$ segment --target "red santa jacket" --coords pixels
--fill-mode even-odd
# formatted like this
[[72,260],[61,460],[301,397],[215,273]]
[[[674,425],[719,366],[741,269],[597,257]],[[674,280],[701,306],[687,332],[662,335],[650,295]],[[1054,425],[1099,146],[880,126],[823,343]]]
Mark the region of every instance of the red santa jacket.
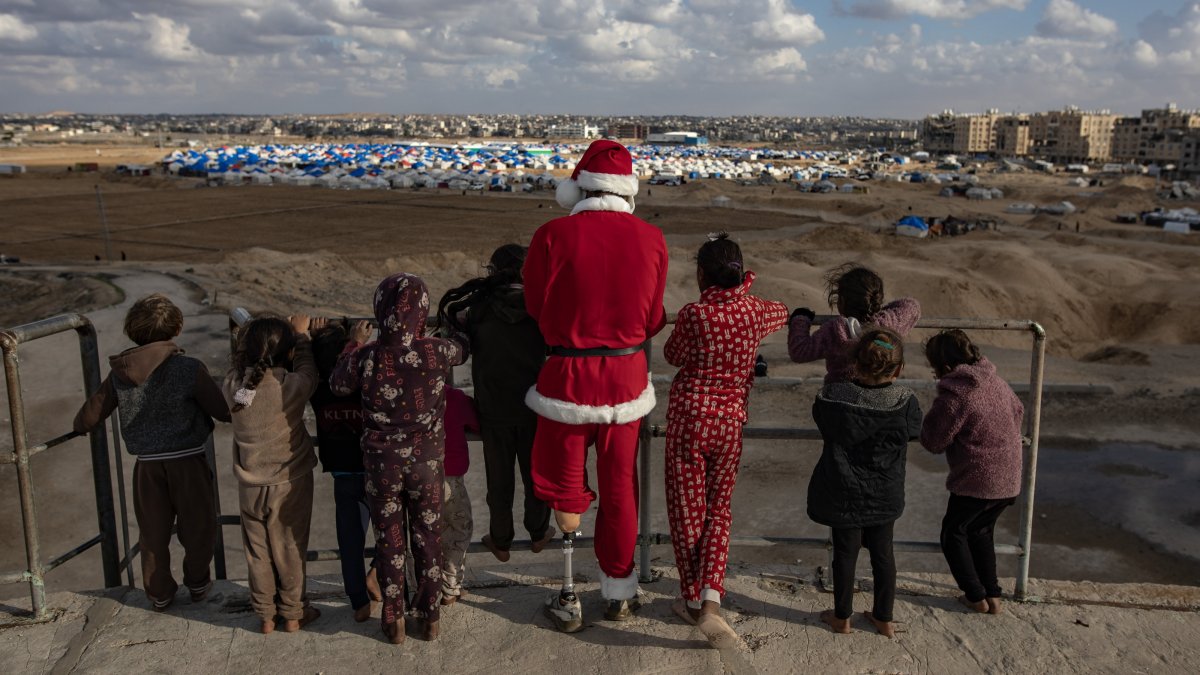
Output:
[[[669,256],[661,230],[632,215],[632,207],[622,198],[605,196],[580,200],[569,216],[547,222],[534,233],[523,269],[527,312],[536,320],[548,346],[580,349],[597,348],[621,348],[637,346],[660,331],[667,322],[663,302]],[[644,352],[621,356],[550,357],[526,397],[526,404],[541,416],[567,424],[621,424],[639,419],[655,407],[655,397]]]

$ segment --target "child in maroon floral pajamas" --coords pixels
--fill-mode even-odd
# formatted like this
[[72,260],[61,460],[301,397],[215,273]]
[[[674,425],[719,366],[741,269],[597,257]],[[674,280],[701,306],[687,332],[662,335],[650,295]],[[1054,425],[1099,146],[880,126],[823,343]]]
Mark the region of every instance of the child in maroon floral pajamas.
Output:
[[697,625],[715,647],[735,646],[738,637],[719,614],[729,545],[730,503],[742,448],[742,428],[747,419],[746,402],[752,384],[756,350],[761,340],[787,323],[787,307],[781,303],[763,300],[748,293],[756,275],[744,270],[740,247],[720,232],[702,246],[697,257],[697,281],[702,294],[699,301],[683,306],[664,349],[667,362],[680,368],[673,381],[667,415],[666,490],[671,534],[680,580],[682,598],[673,604],[673,610],[685,621]]
[[913,298],[900,298],[884,305],[884,287],[882,279],[872,270],[855,264],[847,264],[828,271],[826,278],[827,301],[839,314],[837,319],[821,324],[818,330],[810,335],[811,326],[816,315],[810,308],[802,307],[794,310],[789,321],[788,350],[792,362],[803,363],[825,359],[827,372],[824,383],[849,381],[853,374],[853,361],[850,355],[851,350],[859,341],[865,326],[869,325],[893,330],[903,338],[911,331],[920,318],[920,304]]
[[394,645],[404,642],[405,554],[410,547],[415,565],[416,592],[410,609],[425,640],[437,638],[442,557],[440,536],[444,470],[446,381],[452,367],[466,361],[466,340],[423,337],[430,302],[424,281],[415,275],[399,273],[382,280],[374,296],[374,309],[381,333],[377,342],[361,345],[371,332],[365,321],[357,325],[330,381],[331,390],[340,396],[360,391],[364,413],[362,446],[367,477],[366,487],[377,537],[377,568],[384,599],[381,618],[384,632]]

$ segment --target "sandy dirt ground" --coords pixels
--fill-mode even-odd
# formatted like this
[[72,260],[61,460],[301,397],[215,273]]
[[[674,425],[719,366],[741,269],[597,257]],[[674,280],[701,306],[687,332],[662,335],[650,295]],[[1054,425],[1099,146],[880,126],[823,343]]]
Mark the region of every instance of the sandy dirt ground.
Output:
[[[861,262],[883,274],[889,295],[918,297],[926,316],[1029,318],[1042,322],[1049,336],[1046,378],[1049,383],[1104,385],[1109,395],[1048,395],[1045,403],[1032,562],[1037,578],[1200,584],[1200,419],[1194,412],[1200,400],[1200,238],[1110,222],[1114,214],[1159,205],[1147,179],[1125,179],[1087,190],[1066,187],[1066,177],[1004,174],[984,178],[1007,192],[999,203],[939,197],[935,186],[875,184],[867,195],[807,195],[786,189],[702,181],[675,188],[643,188],[636,213],[665,230],[673,259],[666,302],[670,311],[695,298],[693,257],[706,232],[725,228],[742,244],[760,295],[826,312],[822,275],[847,260]],[[0,183],[0,251],[30,264],[0,270],[5,316],[28,320],[85,306],[100,329],[102,355],[128,346],[119,328],[129,301],[151,291],[167,292],[184,306],[188,324],[179,342],[219,375],[228,366],[228,308],[337,315],[367,315],[371,291],[380,278],[398,269],[425,275],[435,295],[475,275],[492,249],[509,241],[526,242],[539,223],[565,214],[548,193],[522,195],[353,191],[271,187],[203,188],[196,181],[65,173],[50,166]],[[749,441],[734,502],[735,534],[822,536],[804,514],[804,486],[820,447],[816,443]],[[33,459],[45,550],[55,555],[96,532],[86,442],[75,441]],[[83,397],[73,336],[58,336],[22,349],[22,375],[34,440],[62,433]],[[763,347],[773,376],[806,377],[800,387],[759,386],[752,399],[752,425],[811,425],[808,410],[823,366],[789,364],[782,334],[776,334]],[[944,504],[944,461],[911,447],[907,512],[897,528],[899,539],[935,541]],[[1000,230],[926,241],[896,238],[887,226],[908,212],[924,215],[1003,218]],[[1029,381],[1028,335],[977,335],[989,355],[1013,383]],[[0,540],[15,543],[0,552],[0,570],[23,566],[15,489],[4,488],[0,501]],[[51,573],[51,588],[94,588],[100,584],[96,551]],[[823,564],[824,552],[815,548],[741,549],[734,556],[749,562]],[[314,512],[314,548],[334,548],[331,481],[320,479]],[[1009,201],[1049,203],[1071,198],[1083,211],[1064,220],[1002,214]],[[236,506],[227,428],[218,428],[216,438],[224,511]],[[487,527],[480,448],[472,444],[471,491],[478,535]],[[901,570],[943,571],[939,555],[901,555]],[[237,529],[225,528],[231,576],[245,576]],[[102,190],[114,259],[106,261],[95,190]],[[922,401],[929,402],[928,370],[914,353],[908,376],[923,381]],[[1002,521],[998,540],[1016,541],[1018,512],[1013,508]],[[654,531],[667,531],[660,489],[654,497]],[[22,586],[0,587],[0,597],[24,603]],[[709,206],[717,194],[731,197],[732,209]],[[653,475],[661,482],[661,444],[657,441]],[[2,466],[0,484],[13,487],[12,466]],[[662,549],[657,564],[670,564],[670,549]],[[336,572],[335,564],[321,563],[314,572]],[[663,386],[655,420],[666,410]],[[101,287],[124,296],[101,296]]]

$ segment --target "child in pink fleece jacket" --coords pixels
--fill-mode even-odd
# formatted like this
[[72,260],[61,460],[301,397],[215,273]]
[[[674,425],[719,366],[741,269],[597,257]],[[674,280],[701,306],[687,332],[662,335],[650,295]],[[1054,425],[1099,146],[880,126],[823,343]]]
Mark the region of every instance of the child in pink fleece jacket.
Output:
[[836,307],[840,318],[822,324],[818,330],[810,335],[811,325],[816,316],[812,309],[804,307],[794,309],[789,320],[788,341],[788,352],[792,361],[802,364],[825,358],[827,371],[825,384],[851,380],[853,364],[849,351],[862,335],[864,325],[872,325],[891,330],[905,338],[920,318],[920,304],[913,298],[902,298],[884,305],[884,288],[882,279],[870,269],[852,264],[846,264],[830,271],[826,277],[827,299],[831,307]]
[[920,441],[933,454],[945,453],[950,468],[946,484],[950,494],[941,532],[941,545],[952,573],[963,594],[958,600],[975,612],[999,614],[1001,591],[997,579],[993,534],[996,521],[1005,508],[1014,503],[1021,490],[1023,463],[1022,421],[1024,405],[962,330],[947,330],[936,335],[927,342],[925,354],[938,379],[937,396],[923,422]]

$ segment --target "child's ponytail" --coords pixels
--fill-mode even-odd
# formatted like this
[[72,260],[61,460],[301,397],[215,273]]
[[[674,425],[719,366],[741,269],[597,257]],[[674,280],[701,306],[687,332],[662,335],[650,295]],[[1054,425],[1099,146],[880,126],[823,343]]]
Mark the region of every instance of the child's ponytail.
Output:
[[942,377],[959,365],[973,365],[981,359],[981,353],[964,331],[957,328],[940,332],[932,337],[926,342],[925,349],[926,358],[938,377]]
[[463,332],[464,328],[458,320],[458,314],[484,298],[498,287],[522,282],[522,269],[526,258],[527,248],[517,244],[507,244],[497,248],[492,254],[487,269],[487,276],[469,280],[460,286],[446,292],[439,302],[437,313],[438,328],[448,327],[458,332]]
[[234,405],[230,412],[238,412],[251,405],[255,397],[257,388],[268,370],[284,362],[295,345],[295,334],[290,324],[281,318],[270,316],[254,318],[239,331],[237,348],[232,358],[232,368],[239,373],[244,373],[248,368],[253,370],[245,377],[240,388],[234,394]]

